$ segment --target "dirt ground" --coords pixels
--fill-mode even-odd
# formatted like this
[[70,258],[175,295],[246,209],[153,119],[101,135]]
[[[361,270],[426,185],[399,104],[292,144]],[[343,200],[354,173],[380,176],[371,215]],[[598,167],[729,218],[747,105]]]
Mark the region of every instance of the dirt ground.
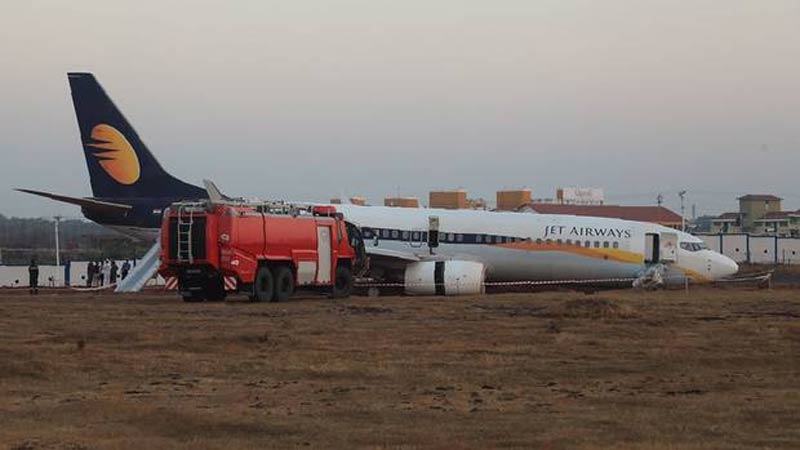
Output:
[[452,298],[353,298],[345,300],[306,297],[279,304],[219,303],[185,304],[172,294],[131,295],[46,293],[34,298],[20,292],[0,291],[0,446],[13,449],[332,448],[618,448],[641,449],[684,448],[800,448],[800,290],[696,290],[652,293],[614,291],[590,295],[557,292]]

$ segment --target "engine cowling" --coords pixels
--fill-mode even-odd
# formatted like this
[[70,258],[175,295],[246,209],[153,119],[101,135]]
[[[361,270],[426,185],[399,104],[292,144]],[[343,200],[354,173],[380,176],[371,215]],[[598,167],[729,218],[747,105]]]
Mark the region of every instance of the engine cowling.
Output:
[[471,261],[454,260],[446,261],[427,261],[408,264],[405,269],[404,279],[406,295],[461,295],[480,294],[484,293],[485,267],[483,263]]

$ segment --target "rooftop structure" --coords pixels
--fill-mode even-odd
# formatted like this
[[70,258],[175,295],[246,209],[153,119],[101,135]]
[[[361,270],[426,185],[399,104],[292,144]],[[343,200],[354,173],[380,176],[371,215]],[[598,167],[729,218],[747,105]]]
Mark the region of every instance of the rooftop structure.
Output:
[[418,198],[413,196],[406,196],[404,197],[388,197],[384,199],[384,206],[393,207],[418,208],[420,206]]
[[496,209],[499,211],[512,211],[516,210],[521,206],[530,203],[532,198],[532,189],[521,189],[519,190],[509,190],[497,191],[496,196]]
[[461,189],[448,191],[431,191],[429,194],[429,207],[432,208],[455,209],[465,209],[469,207],[466,190]]

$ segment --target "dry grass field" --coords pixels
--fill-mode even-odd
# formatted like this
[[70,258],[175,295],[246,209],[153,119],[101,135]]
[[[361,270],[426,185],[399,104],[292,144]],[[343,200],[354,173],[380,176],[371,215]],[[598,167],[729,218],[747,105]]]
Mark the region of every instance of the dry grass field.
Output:
[[697,290],[687,294],[682,291],[650,293],[614,291],[591,295],[558,292],[455,298],[353,298],[341,301],[311,296],[280,304],[217,303],[183,304],[175,295],[45,294],[35,298],[19,292],[0,292],[0,446],[13,449],[332,448],[621,448],[625,449],[700,448],[800,448],[800,290]]

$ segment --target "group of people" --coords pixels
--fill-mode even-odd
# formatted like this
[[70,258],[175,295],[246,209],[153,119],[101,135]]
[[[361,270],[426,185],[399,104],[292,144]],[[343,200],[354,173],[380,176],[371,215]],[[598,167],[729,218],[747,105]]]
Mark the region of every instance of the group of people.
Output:
[[86,283],[87,287],[101,287],[105,285],[116,284],[118,277],[122,280],[126,278],[131,268],[130,262],[127,259],[120,268],[114,260],[106,259],[105,261],[89,262],[87,268]]
[[[132,267],[131,263],[128,259],[120,266],[113,260],[107,259],[104,261],[89,262],[87,267],[86,282],[86,287],[101,287],[107,284],[110,285],[116,283],[118,278],[125,279],[128,275]],[[28,267],[30,294],[34,295],[39,293],[39,266],[35,258],[32,258]],[[66,273],[69,274],[69,261],[65,266]],[[69,279],[67,274],[64,282],[69,286]]]

